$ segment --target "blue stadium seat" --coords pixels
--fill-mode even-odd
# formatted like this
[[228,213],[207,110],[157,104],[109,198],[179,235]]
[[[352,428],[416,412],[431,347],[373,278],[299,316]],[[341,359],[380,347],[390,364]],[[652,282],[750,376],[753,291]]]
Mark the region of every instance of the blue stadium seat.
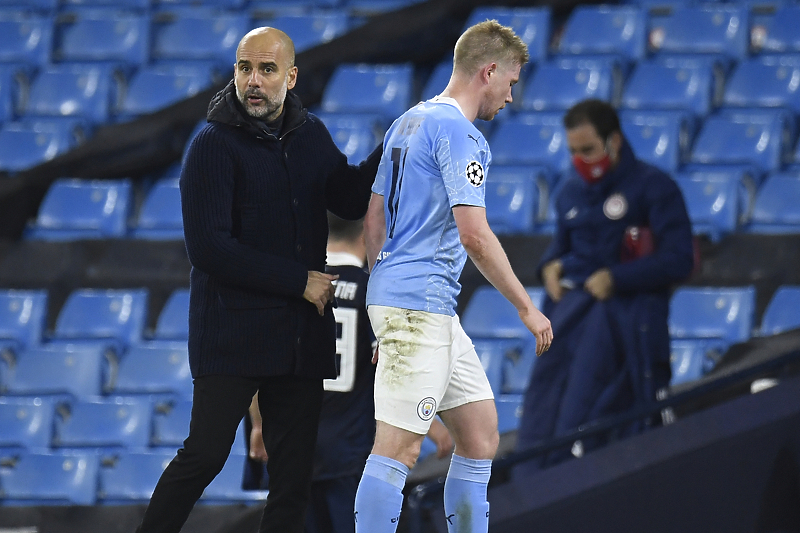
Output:
[[737,231],[740,225],[747,222],[752,204],[751,198],[754,193],[754,187],[746,172],[740,169],[711,167],[707,169],[677,174],[675,180],[682,192],[694,233],[708,235],[712,241],[718,241],[721,237]]
[[800,52],[800,33],[796,32],[800,24],[800,6],[792,2],[778,8],[771,16],[758,17],[758,21],[754,20],[751,32],[751,43],[754,50],[766,53],[793,53]]
[[0,170],[14,172],[27,169],[48,161],[65,152],[78,144],[81,133],[80,128],[73,122],[43,121],[30,123],[20,122],[13,122],[5,123],[0,130]]
[[146,452],[133,452],[123,451],[115,455],[112,460],[104,461],[100,468],[99,477],[98,502],[107,505],[120,505],[136,503],[146,503],[150,498],[161,475],[175,455],[174,451],[166,451],[155,450]]
[[503,391],[504,381],[505,362],[507,359],[516,360],[520,358],[523,351],[530,340],[526,339],[512,338],[474,338],[473,342],[476,352],[481,362],[495,396],[499,395]]
[[183,240],[184,236],[179,185],[179,178],[165,178],[158,181],[149,192],[141,207],[137,223],[133,231],[133,236],[138,239],[157,240]]
[[243,503],[252,503],[263,502],[269,491],[246,491],[242,489],[242,476],[247,458],[246,456],[232,453],[228,458],[222,470],[206,488],[198,503],[205,504],[229,504],[238,502]]
[[533,368],[537,360],[536,349],[536,341],[530,341],[521,351],[509,352],[506,353],[506,357],[503,362],[503,383],[501,391],[505,394],[524,394],[527,390]]
[[29,395],[70,396],[78,398],[91,398],[99,395],[108,388],[111,372],[108,358],[104,346],[85,344],[58,344],[29,348],[18,358],[14,367],[9,369],[5,385],[5,393],[11,395]]
[[523,409],[523,402],[524,396],[520,394],[504,394],[495,397],[495,402],[498,418],[498,430],[501,434],[517,430],[519,427]]
[[350,113],[346,114],[329,114],[323,113],[318,115],[329,131],[338,148],[346,155],[350,164],[360,164],[382,141],[381,119],[376,115]]
[[[59,61],[118,61],[134,66],[145,64],[149,58],[150,34],[150,20],[146,15],[118,9],[75,9],[61,15],[56,21],[53,56]],[[114,6],[123,7],[115,2]],[[113,4],[108,0],[108,6]],[[132,4],[134,0],[127,0]],[[137,0],[141,3],[145,0]]]
[[451,58],[436,65],[426,81],[421,94],[421,100],[426,101],[440,94],[446,87],[452,74],[453,64],[452,58]]
[[526,113],[516,115],[501,122],[492,134],[490,141],[494,165],[541,165],[556,173],[570,168],[571,160],[567,145],[566,134],[562,122],[562,113]]
[[[468,302],[463,315],[462,324],[465,331],[471,338],[506,338],[533,339],[533,336],[522,323],[514,306],[509,302],[493,286],[482,286],[475,291]],[[540,308],[544,293],[543,288],[527,288],[528,293],[536,307]]]
[[64,403],[56,410],[55,429],[52,445],[56,447],[72,448],[89,447],[100,449],[117,448],[139,449],[149,447],[151,433],[152,407],[149,398],[117,397],[112,399]]
[[695,141],[691,156],[691,162],[703,164],[747,164],[754,165],[762,171],[771,171],[779,169],[784,161],[789,160],[789,152],[793,135],[793,119],[788,112],[779,110],[750,111],[746,110],[739,111],[731,110],[709,117],[704,123]]
[[28,87],[27,80],[23,70],[19,65],[7,64],[0,64],[0,124],[13,120],[17,114],[20,95],[25,93]]
[[749,14],[747,8],[733,4],[703,4],[695,6],[677,6],[667,14],[662,16],[651,16],[649,39],[650,49],[659,54],[709,54],[736,60],[745,58],[748,54],[750,37],[749,28]]
[[190,65],[157,65],[141,68],[131,80],[121,108],[122,120],[140,115],[153,112],[190,97],[211,86],[213,68],[209,65],[204,66]]
[[156,14],[153,19],[152,33],[153,45],[151,55],[154,60],[174,59],[181,60],[211,60],[230,69],[235,61],[236,49],[240,40],[251,28],[250,20],[247,14],[240,13],[198,10],[177,10],[173,12],[165,12]]
[[402,9],[424,0],[343,0],[343,8],[346,9],[351,16],[356,18],[361,17],[368,17]]
[[371,113],[381,115],[387,125],[402,114],[410,107],[413,87],[413,67],[409,64],[387,65],[348,64],[339,66],[332,75],[325,88],[322,101],[322,110],[331,113]]
[[156,447],[176,449],[182,446],[183,442],[188,435],[191,416],[192,401],[188,399],[175,399],[157,404],[153,418],[153,430],[151,444]]
[[466,23],[465,28],[486,20],[496,20],[501,24],[513,28],[516,34],[527,44],[531,63],[537,63],[547,58],[550,40],[551,13],[549,8],[527,8],[521,7],[517,8],[497,7],[477,7],[472,12]]
[[630,109],[657,109],[688,110],[699,116],[705,116],[719,104],[719,87],[721,87],[721,69],[709,61],[692,61],[675,58],[665,58],[660,61],[641,62],[636,66],[627,83],[622,96],[621,106]]
[[691,118],[687,113],[679,111],[626,111],[621,114],[621,125],[624,136],[638,158],[659,168],[666,172],[671,174],[677,171],[687,158],[692,126]]
[[796,173],[779,173],[770,175],[760,187],[756,195],[751,220],[751,224],[747,230],[753,233],[773,234],[792,233],[800,233],[800,176]]
[[132,203],[132,186],[130,180],[101,180],[59,179],[51,185],[40,206],[38,215],[33,225],[26,230],[25,239],[32,240],[67,241],[85,239],[121,238],[125,236],[127,231],[127,221]]
[[17,14],[11,13],[0,13],[0,62],[6,63],[11,62],[39,65],[47,64],[50,59],[52,45],[53,19],[46,16],[31,15],[22,13]]
[[53,432],[54,406],[50,399],[37,397],[0,397],[0,426],[3,430],[0,434],[0,448],[9,449],[45,449],[49,448]]
[[118,343],[123,347],[140,342],[147,316],[148,289],[80,289],[72,292],[68,297],[57,317],[53,341],[58,340],[64,342],[87,342],[97,340],[108,340]]
[[188,322],[189,300],[189,289],[176,289],[169,297],[159,315],[154,334],[155,338],[161,340],[188,340]]
[[92,122],[99,123],[107,122],[117,101],[122,74],[107,65],[75,64],[61,64],[47,67],[40,72],[31,85],[26,112],[27,116],[75,116],[82,117]]
[[46,321],[48,296],[45,290],[1,290],[0,295],[0,344],[9,343],[19,351],[27,347],[36,346],[42,342]]
[[7,7],[13,10],[17,9],[26,13],[37,12],[47,14],[54,12],[58,8],[59,0],[0,0],[0,7],[5,8]]
[[150,8],[151,0],[63,0],[64,4],[72,6],[101,7],[108,7],[129,8],[139,10],[145,10]]
[[669,328],[672,339],[719,339],[731,343],[744,342],[752,336],[756,292],[754,287],[749,287],[686,287],[678,289],[672,296],[670,305]]
[[198,4],[209,7],[229,9],[237,10],[243,7],[245,0],[200,0],[199,2],[196,0],[152,0],[154,4],[165,7],[170,6],[193,6]]
[[119,364],[119,370],[115,383],[113,394],[175,394],[185,397],[192,397],[193,385],[188,359],[188,350],[186,342],[170,341],[155,341],[131,346]]
[[526,82],[523,89],[520,108],[527,111],[565,110],[581,100],[589,98],[596,98],[616,104],[619,100],[622,88],[620,67],[615,61],[602,58],[597,59],[584,57],[585,58],[559,59],[539,66]]
[[[269,26],[282,30],[293,39],[296,53],[302,52],[315,46],[326,43],[347,32],[349,28],[349,18],[344,11],[331,11],[329,12],[313,12],[309,14],[282,15],[263,21],[263,25]],[[261,21],[257,21],[260,26]]]
[[800,286],[781,286],[773,295],[763,315],[760,331],[761,335],[772,335],[795,329],[800,328]]
[[0,501],[4,505],[12,506],[27,505],[93,505],[96,500],[96,495],[100,457],[92,453],[64,452],[66,453],[41,454],[29,453],[21,455],[0,465],[0,486],[2,490]]
[[767,56],[740,62],[727,82],[724,97],[724,105],[731,107],[778,107],[789,108],[795,113],[800,112],[800,54],[790,56]]
[[251,17],[256,23],[261,19],[285,15],[302,15],[311,13],[318,9],[329,10],[332,8],[339,8],[341,3],[340,0],[251,0],[248,4]]
[[[544,176],[543,169],[535,167],[513,167],[493,165],[489,172],[485,188],[486,217],[495,234],[532,234],[540,214],[544,214],[546,207],[540,204],[540,200],[546,199],[546,192],[547,182]],[[545,193],[540,196],[540,188],[544,188]]]
[[572,12],[564,28],[558,47],[560,53],[585,55],[598,54],[614,54],[637,60],[645,56],[646,14],[642,9],[629,6],[609,6],[578,6]]
[[727,350],[727,345],[725,341],[714,339],[695,339],[691,340],[672,340],[670,344],[670,358],[672,373],[670,385],[673,386],[698,379],[710,371],[720,359]]

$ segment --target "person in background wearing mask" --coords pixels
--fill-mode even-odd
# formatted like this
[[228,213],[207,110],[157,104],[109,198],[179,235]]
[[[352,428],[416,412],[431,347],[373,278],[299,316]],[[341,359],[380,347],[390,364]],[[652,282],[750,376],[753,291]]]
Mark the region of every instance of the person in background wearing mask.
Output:
[[[589,422],[656,400],[657,391],[668,386],[670,380],[668,319],[670,287],[691,275],[694,260],[692,229],[681,192],[669,175],[637,159],[621,132],[619,118],[611,105],[598,100],[585,100],[573,106],[563,118],[576,175],[568,176],[556,200],[556,232],[537,269],[546,291],[543,311],[551,320],[555,337],[548,356],[536,361],[525,399],[516,449],[523,450],[544,439],[564,435]],[[529,472],[581,453],[601,442],[584,440],[565,450],[535,459],[520,469]],[[630,426],[628,433],[641,431],[649,422]]]

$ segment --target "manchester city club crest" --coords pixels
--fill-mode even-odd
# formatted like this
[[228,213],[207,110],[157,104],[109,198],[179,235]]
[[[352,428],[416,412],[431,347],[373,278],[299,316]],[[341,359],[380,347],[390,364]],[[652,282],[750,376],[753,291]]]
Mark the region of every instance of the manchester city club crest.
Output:
[[480,186],[483,183],[485,174],[482,166],[479,162],[475,161],[471,161],[466,168],[466,177],[470,184],[476,187]]
[[628,206],[625,197],[621,194],[617,193],[610,196],[605,202],[603,206],[603,211],[606,217],[612,220],[620,220],[627,212]]
[[422,420],[426,421],[431,419],[435,415],[436,411],[436,400],[431,397],[427,397],[419,402],[417,409],[418,415]]

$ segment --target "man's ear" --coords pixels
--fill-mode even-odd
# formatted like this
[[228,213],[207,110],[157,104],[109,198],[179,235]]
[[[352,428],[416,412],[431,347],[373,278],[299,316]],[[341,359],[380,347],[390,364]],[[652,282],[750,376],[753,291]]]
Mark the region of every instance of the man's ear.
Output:
[[498,67],[496,63],[489,63],[482,68],[480,72],[483,84],[488,84],[491,77],[497,74]]
[[290,90],[294,88],[297,79],[298,69],[295,65],[289,69],[288,74],[287,89]]
[[615,160],[619,158],[622,142],[622,135],[620,131],[613,131],[609,136],[607,141],[609,150],[614,156]]

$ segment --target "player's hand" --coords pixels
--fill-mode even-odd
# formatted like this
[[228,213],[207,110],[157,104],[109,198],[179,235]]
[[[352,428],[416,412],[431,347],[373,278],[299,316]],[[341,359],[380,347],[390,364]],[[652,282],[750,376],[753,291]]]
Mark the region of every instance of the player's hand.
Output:
[[558,302],[563,297],[564,289],[560,282],[563,272],[563,265],[561,261],[557,259],[547,263],[542,270],[542,276],[545,289],[549,296],[554,302]]
[[335,288],[331,282],[338,279],[338,275],[334,275],[313,271],[309,271],[307,284],[303,294],[303,298],[315,305],[320,316],[324,315],[324,309],[326,304],[334,300],[335,292]]
[[379,346],[376,340],[374,353],[371,362],[373,364],[377,364],[379,357]]
[[550,348],[553,338],[553,334],[552,327],[548,318],[534,307],[529,310],[521,311],[519,315],[525,325],[534,335],[536,339],[536,355],[539,356]]
[[436,455],[439,459],[449,456],[452,452],[454,447],[454,442],[449,432],[442,422],[439,421],[438,418],[434,418],[427,434],[428,437],[435,443],[437,448]]
[[596,271],[585,281],[584,289],[597,299],[602,301],[608,299],[613,293],[614,286],[612,274],[608,268],[604,268]]
[[250,444],[249,457],[251,459],[265,463],[268,459],[268,455],[266,451],[261,428],[253,427],[250,434]]

